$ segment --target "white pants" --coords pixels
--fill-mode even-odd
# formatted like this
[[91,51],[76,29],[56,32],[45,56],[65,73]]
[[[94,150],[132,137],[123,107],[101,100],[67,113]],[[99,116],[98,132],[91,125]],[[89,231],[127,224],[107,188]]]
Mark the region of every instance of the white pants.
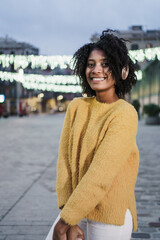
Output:
[[130,240],[132,232],[133,225],[132,220],[132,216],[129,209],[127,209],[125,217],[125,221],[124,225],[121,226],[106,224],[94,221],[88,220],[89,219],[84,219],[78,224],[79,226],[83,231],[85,236],[85,240],[126,240]]
[[[133,225],[132,220],[132,216],[129,209],[127,209],[125,217],[125,221],[124,225],[121,226],[106,224],[94,221],[88,220],[89,219],[84,219],[78,224],[81,229],[83,230],[85,238],[85,240],[106,240],[110,239],[115,240],[130,240],[132,232]],[[54,227],[60,218],[60,215],[58,215],[57,219],[56,219],[51,228],[45,240],[52,240],[52,238]]]
[[60,213],[54,222],[45,240],[52,240],[52,239],[54,228],[56,224],[59,220],[60,218]]

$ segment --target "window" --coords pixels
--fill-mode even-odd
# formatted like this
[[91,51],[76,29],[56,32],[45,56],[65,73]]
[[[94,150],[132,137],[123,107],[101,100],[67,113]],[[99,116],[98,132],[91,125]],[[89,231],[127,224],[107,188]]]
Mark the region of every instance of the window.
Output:
[[137,44],[132,44],[131,46],[131,50],[135,50],[139,49],[139,45]]

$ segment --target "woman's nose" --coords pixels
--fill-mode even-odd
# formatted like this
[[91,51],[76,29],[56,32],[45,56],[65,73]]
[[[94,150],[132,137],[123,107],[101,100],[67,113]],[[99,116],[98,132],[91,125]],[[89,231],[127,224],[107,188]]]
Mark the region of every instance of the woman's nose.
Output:
[[97,65],[99,64],[95,65],[92,71],[94,73],[101,73],[102,72],[102,68],[101,65]]

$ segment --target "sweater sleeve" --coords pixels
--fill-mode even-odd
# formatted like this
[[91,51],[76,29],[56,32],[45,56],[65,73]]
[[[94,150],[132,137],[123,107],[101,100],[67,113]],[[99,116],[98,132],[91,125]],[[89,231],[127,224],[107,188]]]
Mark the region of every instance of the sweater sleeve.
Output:
[[133,109],[128,109],[124,112],[119,112],[110,123],[107,130],[105,135],[101,142],[97,147],[95,151],[94,157],[90,166],[88,170],[75,189],[68,200],[60,215],[63,220],[67,223],[71,225],[75,225],[90,213],[103,198],[109,190],[114,179],[118,173],[120,169],[127,159],[136,140],[137,127],[138,119],[136,111]]
[[71,119],[71,106],[70,108],[71,103],[70,102],[67,109],[65,118],[64,123],[62,130],[59,147],[58,161],[57,164],[57,173],[56,190],[57,194],[58,204],[59,209],[62,209],[71,194],[72,191],[71,186],[72,186],[71,181],[71,172],[68,159],[68,147],[70,131]]

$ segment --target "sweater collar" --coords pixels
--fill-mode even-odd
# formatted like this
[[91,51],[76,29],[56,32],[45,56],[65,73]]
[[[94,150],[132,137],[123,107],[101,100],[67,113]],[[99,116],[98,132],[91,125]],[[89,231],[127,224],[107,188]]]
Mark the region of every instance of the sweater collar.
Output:
[[110,103],[104,103],[106,102],[102,103],[104,102],[99,102],[96,98],[96,96],[91,98],[93,98],[93,104],[99,106],[99,107],[102,106],[106,106],[111,107],[117,104],[120,104],[118,103],[125,101],[123,99],[119,99],[114,102]]

